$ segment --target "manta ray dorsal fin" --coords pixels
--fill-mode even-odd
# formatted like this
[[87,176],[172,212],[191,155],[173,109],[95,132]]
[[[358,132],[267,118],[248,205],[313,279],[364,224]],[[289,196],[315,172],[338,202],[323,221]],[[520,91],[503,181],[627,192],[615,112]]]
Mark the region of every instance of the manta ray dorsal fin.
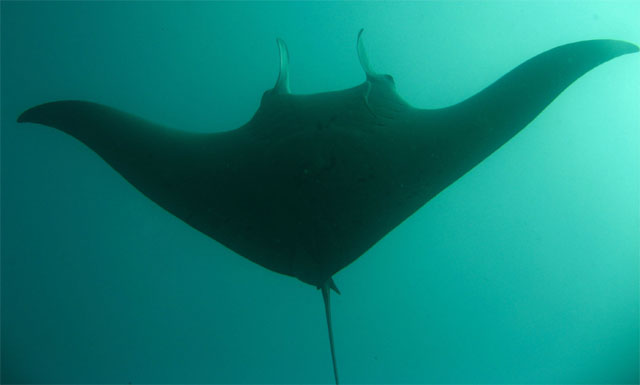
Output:
[[276,84],[274,88],[275,93],[280,94],[290,94],[289,81],[289,55],[287,47],[285,43],[280,37],[276,39],[279,49],[280,60],[280,64],[279,75]]
[[365,28],[361,28],[358,34],[357,41],[357,51],[359,60],[362,67],[366,75],[368,80],[376,75],[376,74],[371,67],[369,61],[366,51],[364,47],[362,36],[364,29]]

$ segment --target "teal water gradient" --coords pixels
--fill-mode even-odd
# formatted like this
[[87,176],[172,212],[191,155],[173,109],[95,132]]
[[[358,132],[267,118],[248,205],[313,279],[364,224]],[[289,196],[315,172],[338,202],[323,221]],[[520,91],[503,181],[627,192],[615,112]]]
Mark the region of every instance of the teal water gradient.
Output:
[[[274,274],[238,256],[174,218],[136,191],[90,150],[68,136],[47,127],[15,124],[18,114],[32,105],[59,99],[85,99],[107,104],[164,124],[196,131],[228,130],[245,123],[256,109],[262,93],[276,83],[278,65],[277,36],[286,40],[291,56],[291,88],[294,93],[310,93],[351,87],[365,80],[355,51],[356,32],[363,26],[370,60],[376,71],[393,74],[400,94],[415,107],[442,108],[474,94],[523,61],[557,45],[594,38],[608,38],[640,43],[640,5],[635,2],[511,2],[345,3],[293,3],[1,2],[1,311],[1,383],[329,383],[334,380],[320,292],[292,278]],[[343,294],[332,298],[334,333],[340,376],[344,383],[639,383],[639,233],[640,55],[626,55],[593,70],[570,87],[523,132],[406,221],[334,278]]]

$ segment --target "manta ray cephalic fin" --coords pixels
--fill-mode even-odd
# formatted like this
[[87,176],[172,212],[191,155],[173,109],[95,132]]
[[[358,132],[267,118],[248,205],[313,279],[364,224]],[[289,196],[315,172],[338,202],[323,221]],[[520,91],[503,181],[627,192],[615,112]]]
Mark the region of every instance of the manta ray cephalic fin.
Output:
[[290,94],[289,79],[289,55],[288,50],[286,44],[283,39],[277,37],[276,41],[279,47],[280,65],[279,74],[278,78],[274,87],[274,91],[278,94]]
[[363,44],[362,35],[364,31],[364,28],[361,28],[358,34],[357,39],[357,52],[360,64],[366,75],[367,79],[365,85],[363,97],[365,105],[367,109],[373,116],[377,116],[371,107],[369,103],[369,96],[371,89],[371,80],[376,74],[371,68],[367,54]]
[[368,56],[364,47],[362,36],[365,28],[361,28],[358,34],[357,41],[357,50],[358,56],[361,66],[364,71],[366,75],[368,80],[372,77],[376,75],[375,71],[371,67]]

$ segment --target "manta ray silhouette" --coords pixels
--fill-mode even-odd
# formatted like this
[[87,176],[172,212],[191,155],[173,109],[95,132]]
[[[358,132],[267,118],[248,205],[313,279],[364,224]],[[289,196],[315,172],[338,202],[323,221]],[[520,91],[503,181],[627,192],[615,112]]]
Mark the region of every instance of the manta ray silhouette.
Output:
[[369,64],[359,31],[357,50],[367,81],[355,87],[339,91],[306,95],[291,95],[289,88],[287,47],[281,39],[277,39],[280,52],[280,73],[274,88],[265,92],[259,108],[251,120],[240,128],[220,133],[195,133],[161,126],[106,106],[84,101],[60,101],[43,104],[27,110],[18,118],[18,122],[33,122],[57,128],[86,144],[147,197],[188,224],[246,258],[270,270],[293,277],[321,289],[324,300],[335,379],[338,384],[329,300],[330,289],[339,292],[331,277],[355,260],[409,216],[505,143],[529,123],[572,82],[596,66],[618,56],[638,51],[636,45],[616,40],[591,40],[564,45],[545,52],[525,62],[476,95],[456,105],[436,110],[417,109],[406,103],[396,92],[393,77],[373,71]]

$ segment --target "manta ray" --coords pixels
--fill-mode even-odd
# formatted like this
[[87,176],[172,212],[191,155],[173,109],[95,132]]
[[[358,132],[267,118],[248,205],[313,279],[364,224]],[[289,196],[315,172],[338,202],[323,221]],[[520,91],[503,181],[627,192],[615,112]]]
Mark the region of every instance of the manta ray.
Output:
[[275,86],[264,93],[255,115],[241,127],[223,132],[199,133],[167,127],[110,107],[87,101],[55,101],[30,108],[19,116],[18,122],[36,123],[56,128],[78,139],[94,151],[144,195],[186,223],[244,257],[272,271],[296,278],[321,290],[324,301],[335,380],[338,384],[338,373],[331,325],[330,290],[340,292],[331,277],[358,258],[394,228],[512,138],[539,114],[569,85],[591,69],[618,56],[638,51],[638,47],[630,43],[614,40],[589,40],[559,46],[529,59],[475,95],[457,104],[442,109],[419,109],[408,104],[397,92],[392,76],[375,72],[369,63],[360,30],[357,41],[357,54],[367,80],[357,86],[339,91],[311,94],[291,94],[289,84],[289,55],[284,40],[277,39],[280,55],[280,70]]

